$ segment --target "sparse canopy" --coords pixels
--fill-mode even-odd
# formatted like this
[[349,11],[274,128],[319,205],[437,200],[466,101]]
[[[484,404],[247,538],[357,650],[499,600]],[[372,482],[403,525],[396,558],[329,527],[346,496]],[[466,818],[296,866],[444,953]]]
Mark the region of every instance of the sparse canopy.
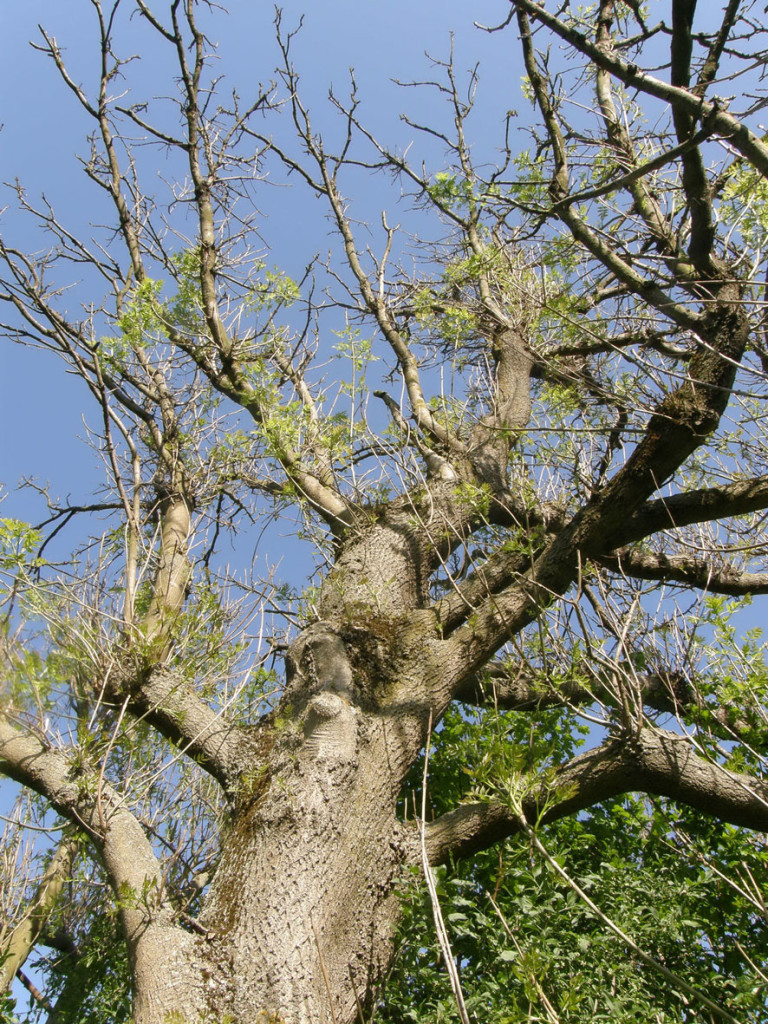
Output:
[[[16,216],[0,237],[1,324],[8,341],[57,353],[89,391],[88,425],[103,473],[92,494],[60,499],[38,486],[48,509],[37,524],[0,520],[4,598],[0,770],[22,788],[17,813],[6,829],[0,956],[6,990],[33,951],[47,949],[37,1003],[50,1021],[295,1022],[444,1019],[450,999],[463,1021],[761,1020],[766,1010],[764,832],[768,830],[766,663],[758,629],[740,636],[731,616],[768,589],[764,520],[768,502],[765,435],[768,146],[762,139],[766,45],[762,4],[741,0],[697,12],[694,0],[649,5],[603,0],[589,6],[499,0],[496,37],[524,70],[524,99],[478,160],[471,118],[482,75],[436,58],[420,88],[439,100],[425,124],[406,116],[399,139],[383,140],[363,117],[354,76],[346,96],[307,97],[293,61],[296,27],[278,14],[276,81],[236,93],[211,54],[221,12],[198,0],[90,2],[100,42],[96,77],[81,80],[45,28],[36,44],[91,127],[82,166],[95,191],[93,222],[15,186]],[[265,219],[274,181],[289,184],[302,216],[330,219],[329,254],[299,253],[300,275],[275,266]],[[168,70],[163,100],[142,94],[142,66],[120,42],[128,27]],[[384,213],[363,210],[372,180],[393,185]],[[444,969],[432,964],[426,911],[434,912]],[[25,830],[42,829],[42,865],[25,844]],[[314,119],[327,102],[338,120],[321,134]],[[427,878],[428,908],[414,877]]]

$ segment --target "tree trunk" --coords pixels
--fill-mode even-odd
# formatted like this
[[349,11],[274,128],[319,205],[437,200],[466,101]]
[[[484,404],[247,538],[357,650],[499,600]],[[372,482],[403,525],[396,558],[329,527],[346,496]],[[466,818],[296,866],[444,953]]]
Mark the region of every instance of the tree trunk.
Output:
[[394,812],[396,792],[387,762],[386,738],[392,724],[361,712],[339,695],[323,692],[309,703],[303,733],[296,735],[289,725],[267,781],[255,780],[256,792],[245,798],[225,840],[221,862],[202,921],[214,936],[206,950],[215,969],[217,1012],[230,1014],[238,1024],[274,1019],[295,1022],[353,1022],[389,963],[398,910],[394,891],[404,856],[404,846]]
[[[342,573],[348,610],[350,588],[356,596],[346,620],[316,622],[305,630],[288,651],[286,692],[277,710],[258,727],[261,760],[243,774],[222,846],[221,858],[199,920],[202,931],[188,964],[188,999],[169,987],[162,1014],[180,1013],[233,1024],[274,1022],[343,1024],[361,1019],[391,961],[399,908],[396,889],[405,863],[413,860],[413,832],[399,822],[395,811],[404,778],[425,739],[429,718],[426,679],[419,679],[417,666],[427,638],[415,612],[403,614],[404,605],[419,603],[414,573],[398,572],[398,563],[413,556],[402,536],[375,527],[329,581],[317,607],[332,608]],[[146,1016],[136,1015],[136,1024],[161,1024],[154,1008]],[[363,576],[376,576],[377,590],[374,601]],[[402,580],[413,579],[410,590]]]

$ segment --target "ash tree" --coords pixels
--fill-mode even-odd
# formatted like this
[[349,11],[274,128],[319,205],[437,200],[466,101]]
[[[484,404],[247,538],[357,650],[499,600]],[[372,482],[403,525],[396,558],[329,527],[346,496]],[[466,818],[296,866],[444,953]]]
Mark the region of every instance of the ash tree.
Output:
[[[89,128],[80,159],[94,191],[92,227],[82,228],[80,212],[12,187],[16,211],[0,241],[2,322],[7,342],[56,353],[88,393],[86,421],[102,474],[92,493],[61,499],[39,484],[47,509],[36,522],[2,519],[3,650],[0,768],[22,794],[4,833],[3,985],[23,975],[48,1021],[218,1022],[412,1020],[759,1020],[765,1009],[766,666],[758,629],[740,635],[732,614],[766,590],[765,308],[768,146],[762,139],[765,45],[760,5],[738,0],[697,13],[695,0],[642,5],[604,0],[585,8],[522,0],[498,4],[497,41],[524,76],[524,103],[473,149],[472,112],[481,77],[436,58],[418,86],[440,101],[429,121],[405,117],[400,139],[383,139],[363,117],[355,83],[325,100],[305,95],[292,55],[295,27],[277,16],[275,81],[235,93],[212,56],[220,12],[195,1],[90,3],[99,41],[86,78],[45,28],[36,43]],[[268,208],[274,182],[290,186],[303,216],[317,216],[328,254],[301,253],[305,274],[290,276],[270,258]],[[120,39],[128,28],[167,63],[163,99],[142,92],[142,63]],[[384,214],[352,199],[370,178],[389,191]],[[323,137],[312,118],[329,101],[338,121]]]

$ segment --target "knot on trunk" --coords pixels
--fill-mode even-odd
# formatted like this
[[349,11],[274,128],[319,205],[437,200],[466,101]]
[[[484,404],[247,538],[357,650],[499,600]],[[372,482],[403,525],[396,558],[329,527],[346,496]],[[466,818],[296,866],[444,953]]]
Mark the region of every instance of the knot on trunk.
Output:
[[320,622],[308,627],[291,647],[286,659],[286,670],[289,690],[307,696],[322,691],[341,694],[352,700],[353,695],[353,674],[346,648],[341,638],[327,624]]
[[357,712],[344,698],[334,693],[326,692],[315,695],[310,702],[304,725],[305,744],[303,749],[315,759],[326,761],[348,762],[355,759],[357,748]]

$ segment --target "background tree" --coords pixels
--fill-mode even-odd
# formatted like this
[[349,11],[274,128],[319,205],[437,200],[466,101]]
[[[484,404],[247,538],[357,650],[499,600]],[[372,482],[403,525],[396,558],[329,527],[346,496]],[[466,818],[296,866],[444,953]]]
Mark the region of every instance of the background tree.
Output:
[[[532,120],[526,149],[523,120],[508,112],[496,165],[476,164],[469,137],[477,77],[438,59],[423,87],[445,101],[448,122],[405,120],[423,155],[380,141],[362,118],[354,77],[346,97],[331,93],[340,128],[320,135],[291,58],[295,30],[277,18],[277,83],[233,94],[212,62],[213,11],[195,2],[91,4],[99,38],[98,75],[83,83],[45,29],[38,43],[91,128],[83,167],[97,194],[91,230],[70,228],[71,213],[14,188],[28,226],[0,241],[5,332],[10,340],[59,353],[92,395],[91,438],[103,461],[104,479],[91,498],[50,504],[44,523],[3,520],[5,693],[0,721],[0,769],[30,793],[7,841],[20,874],[5,903],[20,918],[1,938],[14,966],[40,944],[55,950],[39,1000],[53,1021],[125,1017],[128,974],[135,1022],[404,1019],[439,1019],[449,1012],[408,879],[439,867],[457,959],[468,981],[464,1012],[485,1020],[760,1019],[765,1010],[764,886],[766,666],[757,630],[739,639],[729,606],[768,589],[762,524],[768,496],[761,414],[768,360],[764,329],[767,146],[761,140],[763,34],[755,4],[732,0],[717,23],[686,0],[652,9],[606,0],[579,12],[518,0],[500,8],[505,45],[519,45]],[[258,211],[277,176],[315,195],[333,230],[330,256],[308,258],[300,281],[272,265]],[[372,171],[388,171],[410,212],[388,210],[364,227],[349,192]],[[167,99],[151,101],[120,33],[137,31],[168,60]],[[39,878],[14,851],[21,828],[36,824],[60,837]],[[315,553],[299,587],[276,570],[287,523]],[[52,543],[81,526],[66,564],[49,562]],[[412,939],[394,960],[398,926]],[[270,556],[249,573],[254,546]],[[168,194],[154,193],[158,159]],[[434,745],[429,772],[418,761]]]

